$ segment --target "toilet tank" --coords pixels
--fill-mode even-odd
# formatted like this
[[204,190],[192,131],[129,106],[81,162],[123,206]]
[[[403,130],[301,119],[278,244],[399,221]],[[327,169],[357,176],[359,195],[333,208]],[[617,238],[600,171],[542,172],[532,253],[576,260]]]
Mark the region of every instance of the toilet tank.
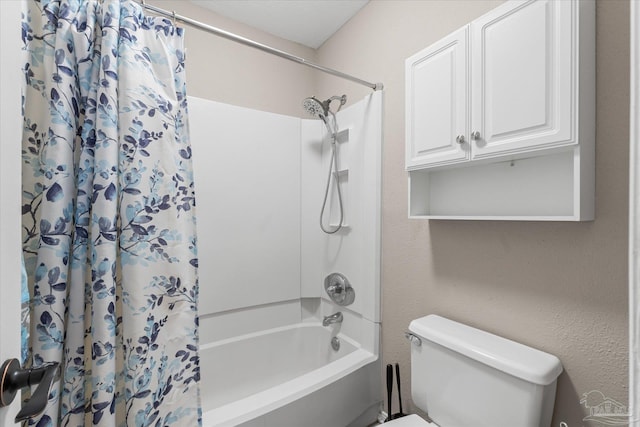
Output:
[[557,357],[507,339],[434,315],[430,315],[411,321],[409,328],[411,335],[411,390],[414,404],[426,412],[433,421],[442,427],[453,427],[550,426],[553,412],[557,378],[562,371],[562,365]]

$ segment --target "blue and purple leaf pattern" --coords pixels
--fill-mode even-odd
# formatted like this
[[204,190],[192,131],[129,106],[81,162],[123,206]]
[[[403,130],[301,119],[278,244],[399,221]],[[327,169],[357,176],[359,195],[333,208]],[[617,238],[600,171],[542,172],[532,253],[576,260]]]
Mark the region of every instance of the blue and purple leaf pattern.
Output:
[[49,404],[44,414],[28,423],[37,426],[197,426],[201,424],[197,302],[198,293],[193,176],[188,134],[183,32],[167,19],[145,16],[137,2],[122,0],[30,0],[22,22],[25,79],[23,145],[23,250],[29,293],[24,302],[25,349],[33,366],[49,361],[62,362],[62,376],[49,393]]

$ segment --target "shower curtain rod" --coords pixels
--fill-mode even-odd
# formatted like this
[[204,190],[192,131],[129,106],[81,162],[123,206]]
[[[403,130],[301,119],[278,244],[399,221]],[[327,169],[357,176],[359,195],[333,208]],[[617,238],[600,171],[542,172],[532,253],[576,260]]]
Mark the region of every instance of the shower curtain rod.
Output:
[[383,83],[372,83],[333,69],[316,64],[305,59],[286,52],[252,40],[218,28],[211,26],[181,15],[176,14],[175,11],[168,11],[146,3],[144,0],[139,1],[144,8],[158,14],[186,24],[213,34],[239,43],[248,46],[315,69],[368,87],[376,91],[383,89]]

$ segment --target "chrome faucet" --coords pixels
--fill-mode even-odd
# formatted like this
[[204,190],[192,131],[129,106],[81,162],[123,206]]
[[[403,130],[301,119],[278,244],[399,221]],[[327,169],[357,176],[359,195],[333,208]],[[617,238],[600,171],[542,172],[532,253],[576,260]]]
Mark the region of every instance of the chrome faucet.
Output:
[[323,323],[322,321],[323,326],[328,326],[331,324],[337,323],[341,323],[343,320],[343,315],[341,312],[337,312],[333,314],[328,316],[324,316]]

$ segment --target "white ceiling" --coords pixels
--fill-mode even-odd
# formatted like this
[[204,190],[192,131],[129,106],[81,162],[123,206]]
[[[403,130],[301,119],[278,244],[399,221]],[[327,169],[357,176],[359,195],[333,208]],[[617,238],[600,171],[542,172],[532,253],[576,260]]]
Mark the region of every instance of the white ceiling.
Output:
[[290,40],[317,49],[332,35],[364,6],[370,0],[190,0],[194,3],[211,10],[219,14],[285,39]]

